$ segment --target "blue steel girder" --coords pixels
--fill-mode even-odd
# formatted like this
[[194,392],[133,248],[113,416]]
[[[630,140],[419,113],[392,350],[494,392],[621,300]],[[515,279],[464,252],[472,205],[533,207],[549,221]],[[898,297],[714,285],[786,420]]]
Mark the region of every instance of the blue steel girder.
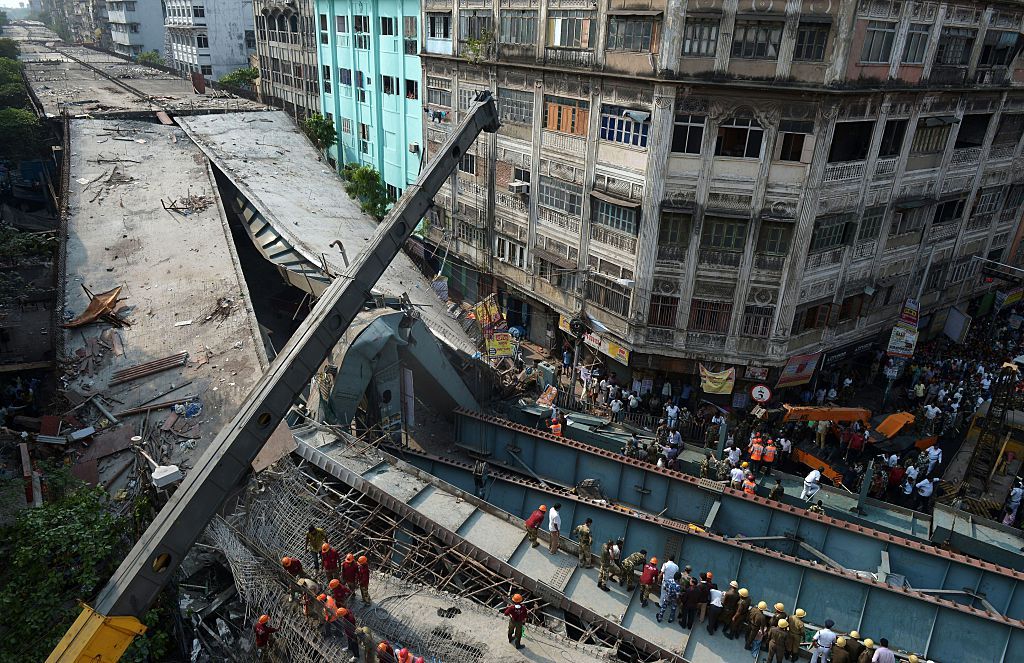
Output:
[[[721,586],[736,578],[749,591],[753,601],[783,602],[790,612],[798,606],[808,612],[810,623],[833,619],[841,631],[858,630],[866,637],[887,637],[900,649],[923,653],[936,660],[966,663],[997,662],[1016,658],[1007,652],[1024,651],[1024,622],[1008,618],[910,590],[896,588],[852,573],[830,569],[807,559],[737,541],[711,533],[690,530],[683,525],[619,507],[583,500],[565,490],[552,486],[547,489],[502,471],[491,471],[492,482],[485,496],[488,502],[512,514],[527,514],[540,504],[562,503],[561,515],[566,532],[587,518],[594,520],[595,546],[609,539],[623,538],[627,554],[644,548],[650,555],[663,556],[669,537],[682,535],[675,561],[682,565],[689,564],[697,571],[711,570]],[[460,462],[409,452],[406,461],[465,491],[473,491],[471,467]]]
[[[704,525],[710,507],[709,493],[721,500],[710,529],[732,537],[765,537],[786,536],[801,540],[848,569],[878,572],[883,550],[889,554],[890,573],[903,575],[912,588],[956,591],[967,590],[982,595],[1001,615],[1024,620],[1024,591],[1017,591],[1017,586],[1024,583],[1024,573],[922,543],[726,488],[718,497],[695,478],[588,445],[475,412],[457,411],[458,446],[489,457],[493,462],[512,468],[521,466],[508,449],[544,479],[572,487],[584,479],[598,479],[606,495],[615,502],[678,521]],[[808,560],[818,559],[792,541],[765,541],[762,546]],[[943,595],[967,606],[982,606],[967,595]]]

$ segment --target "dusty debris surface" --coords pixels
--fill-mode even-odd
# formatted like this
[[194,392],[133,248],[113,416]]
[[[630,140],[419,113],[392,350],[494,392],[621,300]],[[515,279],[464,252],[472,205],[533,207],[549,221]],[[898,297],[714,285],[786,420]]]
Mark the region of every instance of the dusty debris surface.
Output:
[[[43,418],[38,424],[41,439],[72,462],[75,473],[90,483],[104,483],[115,497],[133,493],[141,483],[179,477],[170,468],[186,475],[200,453],[235,412],[267,362],[218,195],[205,159],[177,127],[130,120],[75,120],[71,128],[71,163],[64,323],[75,323],[66,333],[61,389],[68,403],[68,413]],[[188,208],[188,215],[165,208],[166,200],[177,200]]]

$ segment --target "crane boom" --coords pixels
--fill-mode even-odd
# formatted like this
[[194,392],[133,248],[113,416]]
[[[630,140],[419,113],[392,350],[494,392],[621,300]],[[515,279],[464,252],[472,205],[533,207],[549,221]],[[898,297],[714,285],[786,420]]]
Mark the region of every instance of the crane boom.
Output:
[[98,596],[93,607],[86,607],[48,659],[48,663],[116,662],[135,636],[146,631],[140,620],[225,500],[242,485],[251,470],[251,463],[339,340],[370,296],[370,292],[431,205],[434,197],[481,131],[496,132],[500,125],[495,104],[489,92],[483,91],[417,180],[396,204],[345,274],[335,279],[263,377],[257,382],[230,423],[218,433],[195,467],[147,529]]

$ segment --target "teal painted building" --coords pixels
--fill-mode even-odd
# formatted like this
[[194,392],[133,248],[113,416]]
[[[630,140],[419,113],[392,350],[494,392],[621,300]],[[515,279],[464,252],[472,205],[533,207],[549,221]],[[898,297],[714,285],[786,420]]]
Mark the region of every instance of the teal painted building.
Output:
[[330,153],[339,166],[352,162],[372,166],[381,173],[391,195],[396,198],[418,175],[424,158],[421,89],[421,67],[419,55],[420,7],[418,0],[315,0],[318,40],[319,75],[322,114],[333,119],[339,140]]

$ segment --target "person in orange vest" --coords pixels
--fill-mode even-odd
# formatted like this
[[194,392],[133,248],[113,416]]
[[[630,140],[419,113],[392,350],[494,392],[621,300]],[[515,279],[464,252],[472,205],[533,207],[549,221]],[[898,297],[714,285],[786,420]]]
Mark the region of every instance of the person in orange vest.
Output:
[[404,647],[397,652],[397,663],[412,663],[412,659],[413,657],[411,653],[408,649]]
[[529,611],[523,604],[523,598],[521,594],[515,594],[512,598],[512,604],[507,607],[502,613],[509,617],[508,632],[508,640],[518,649],[523,648],[521,642],[526,621],[528,617]]
[[359,655],[358,641],[356,635],[356,622],[355,617],[349,609],[344,607],[339,607],[336,612],[339,621],[346,638],[348,648],[354,659],[357,659]]
[[322,593],[318,598],[324,605],[324,638],[333,637],[336,633],[338,616],[337,612],[338,608],[333,598]]
[[762,459],[763,463],[762,468],[765,473],[770,473],[773,464],[776,458],[778,450],[773,439],[769,439],[765,447]]
[[751,462],[757,466],[758,470],[760,470],[763,456],[764,448],[761,437],[755,437],[751,442],[748,448]]
[[337,551],[326,542],[321,545],[321,559],[325,575],[328,580],[338,579],[338,573],[339,555]]
[[756,484],[753,473],[748,473],[742,485],[743,493],[750,495],[756,495]]
[[553,419],[548,427],[550,431],[554,436],[561,437],[562,435],[562,425],[559,419]]
[[370,574],[368,564],[368,560],[366,556],[360,556],[357,561],[358,563],[356,574],[362,601],[367,604],[371,603],[368,589]]
[[341,571],[342,580],[352,594],[354,593],[357,583],[357,565],[354,554],[349,553],[342,564]]
[[332,579],[329,584],[329,587],[336,602],[339,605],[346,603],[349,597],[352,593],[339,579]]
[[546,505],[541,504],[536,510],[534,510],[524,524],[526,531],[532,547],[539,547],[538,536],[538,529],[544,519],[547,509]]
[[272,635],[279,630],[269,625],[269,615],[262,614],[254,625],[255,641],[257,649],[264,650],[270,646]]

